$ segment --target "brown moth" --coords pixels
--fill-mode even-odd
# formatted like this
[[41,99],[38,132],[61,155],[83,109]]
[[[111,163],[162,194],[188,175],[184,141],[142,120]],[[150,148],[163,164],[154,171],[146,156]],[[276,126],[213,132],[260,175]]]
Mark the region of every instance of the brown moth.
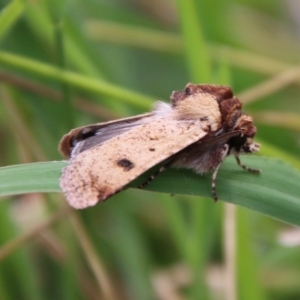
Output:
[[154,166],[159,164],[163,166],[140,187],[144,187],[152,181],[157,174],[163,171],[168,167],[185,168],[191,169],[200,174],[212,172],[212,196],[217,202],[217,196],[215,186],[218,169],[226,157],[231,154],[235,156],[239,166],[250,172],[259,172],[259,170],[249,168],[240,163],[239,154],[244,153],[251,153],[259,151],[260,145],[252,141],[256,131],[252,118],[241,111],[242,105],[238,98],[234,97],[230,87],[204,84],[196,85],[188,83],[183,91],[174,91],[171,95],[171,103],[156,102],[152,112],[128,118],[73,129],[63,137],[60,143],[60,150],[65,157],[71,157],[68,165],[63,170],[60,181],[60,185],[70,205],[78,209],[86,208],[106,199],[125,188],[127,184]]

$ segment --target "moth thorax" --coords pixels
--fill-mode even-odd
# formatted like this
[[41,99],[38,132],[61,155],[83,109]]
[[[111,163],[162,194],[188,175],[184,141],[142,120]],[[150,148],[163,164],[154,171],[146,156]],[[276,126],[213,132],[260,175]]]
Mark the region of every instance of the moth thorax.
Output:
[[210,127],[212,131],[216,130],[220,127],[221,123],[221,114],[218,103],[215,98],[211,95],[207,93],[198,93],[191,95],[187,96],[176,103],[175,109],[177,118],[180,119],[196,120],[200,120],[207,121],[207,123]]

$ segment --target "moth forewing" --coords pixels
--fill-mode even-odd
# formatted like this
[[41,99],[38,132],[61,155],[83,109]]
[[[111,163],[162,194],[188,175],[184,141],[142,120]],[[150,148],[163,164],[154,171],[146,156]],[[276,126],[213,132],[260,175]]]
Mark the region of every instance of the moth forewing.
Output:
[[[117,135],[119,135],[128,130],[143,123],[149,122],[153,114],[154,113],[147,113],[136,116],[124,118],[117,120],[83,126],[72,130],[68,133],[63,136],[60,142],[59,147],[59,151],[68,159],[71,155],[75,155],[89,148],[96,145],[104,142]],[[84,147],[79,150],[78,148],[74,154],[73,151],[76,145],[79,149],[78,143],[91,139],[92,137],[92,142],[85,143]],[[86,145],[90,143],[90,147]]]
[[178,152],[182,149],[204,137],[207,133],[207,123],[199,120],[188,120],[180,121],[176,120],[172,117],[166,117],[152,122],[140,125],[120,135],[114,137],[104,143],[94,147],[71,158],[69,165],[64,168],[60,181],[60,185],[63,190],[70,205],[76,208],[83,208],[94,205],[98,202],[106,199],[123,188],[129,183],[147,170],[168,158]]

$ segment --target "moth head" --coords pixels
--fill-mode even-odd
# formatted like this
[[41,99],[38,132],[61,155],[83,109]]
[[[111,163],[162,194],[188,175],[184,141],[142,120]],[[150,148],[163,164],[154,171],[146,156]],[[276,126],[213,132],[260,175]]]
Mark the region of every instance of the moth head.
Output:
[[256,127],[254,126],[252,117],[245,114],[241,114],[241,115],[237,120],[235,124],[234,129],[240,131],[240,135],[237,136],[230,139],[229,143],[231,150],[230,152],[233,153],[237,154],[242,153],[251,153],[259,151],[260,147],[260,144],[253,141],[253,139],[257,131]]
[[255,135],[257,131],[257,129],[253,122],[253,118],[250,116],[243,113],[241,115],[236,121],[235,125],[233,129],[236,130],[240,130],[242,134],[242,136],[244,136],[247,138],[254,138]]

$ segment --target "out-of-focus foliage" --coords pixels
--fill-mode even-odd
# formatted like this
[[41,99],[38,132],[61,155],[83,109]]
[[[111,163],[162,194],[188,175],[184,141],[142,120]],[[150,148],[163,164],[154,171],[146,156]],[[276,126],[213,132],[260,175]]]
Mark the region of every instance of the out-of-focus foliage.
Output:
[[[0,1],[0,101],[0,166],[62,159],[56,148],[61,137],[72,127],[141,113],[149,110],[154,99],[168,99],[172,89],[182,89],[188,81],[229,84],[244,103],[244,110],[254,117],[258,130],[257,139],[262,143],[262,155],[282,159],[299,170],[300,133],[299,62],[300,6],[297,1],[237,0],[216,1],[166,0],[160,1],[130,0],[79,0],[75,1],[27,0]],[[61,194],[30,194],[1,198],[0,207],[0,299],[261,299],[298,299],[300,295],[300,274],[299,229],[251,211],[220,202],[216,205],[209,199],[195,197],[163,195],[144,191],[128,190],[115,196],[104,204],[79,212],[68,209]],[[284,215],[285,194],[275,196],[282,199]],[[48,185],[41,179],[40,184]],[[248,191],[241,185],[241,190]]]

